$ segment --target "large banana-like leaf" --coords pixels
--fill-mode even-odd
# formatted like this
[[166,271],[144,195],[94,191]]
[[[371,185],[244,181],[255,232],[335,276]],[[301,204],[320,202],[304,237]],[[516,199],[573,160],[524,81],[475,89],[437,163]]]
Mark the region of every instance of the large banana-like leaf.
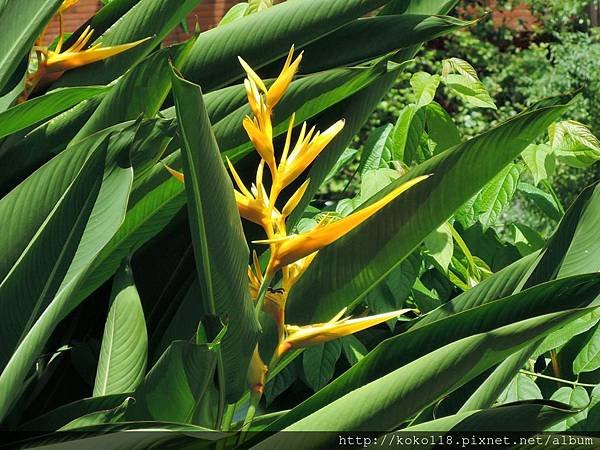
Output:
[[109,88],[101,86],[92,86],[90,87],[85,87],[58,89],[47,94],[13,107],[1,113],[0,114],[0,138],[2,138],[16,132],[29,127],[49,118],[70,108],[89,98],[105,93]]
[[[400,49],[413,46],[436,38],[442,35],[468,26],[474,23],[450,17],[442,16],[416,15],[392,15],[364,18],[356,20],[336,31],[308,45],[304,49],[305,54],[300,69],[301,73],[309,73],[338,66],[350,65],[373,59]],[[377,39],[372,38],[377,35]]]
[[[43,230],[46,219],[57,205],[63,194],[71,184],[94,149],[109,136],[107,156],[102,162],[101,186],[75,252],[58,287],[45,293],[44,306],[30,315],[25,326],[19,330],[9,329],[13,334],[2,343],[2,353],[11,352],[9,360],[0,377],[0,420],[7,414],[16,398],[20,395],[28,372],[42,351],[55,327],[79,302],[72,301],[72,296],[77,290],[79,280],[94,258],[116,232],[124,217],[134,172],[127,164],[129,146],[135,135],[137,124],[130,125],[125,127],[121,126],[98,133],[55,158],[37,171],[16,189],[0,201],[0,214],[5,215],[2,219],[11,238],[2,241],[7,257],[2,263],[3,279],[9,273],[12,267],[19,264],[21,254],[27,255],[29,243],[34,242],[39,230]],[[28,206],[25,210],[14,206],[25,199]],[[44,266],[53,262],[40,258],[34,262]],[[45,245],[57,245],[54,241],[48,240]],[[29,283],[21,281],[26,289]],[[12,301],[13,308],[20,306]],[[18,342],[16,349],[11,343]]]
[[380,12],[381,15],[399,14],[447,14],[456,4],[458,0],[391,0]]
[[244,236],[231,182],[223,164],[204,104],[200,87],[181,78],[174,74],[172,79],[174,96],[182,144],[183,168],[190,226],[196,262],[202,293],[203,310],[206,315],[217,315],[227,322],[228,328],[222,343],[222,361],[226,384],[218,387],[225,391],[230,402],[237,401],[244,391],[248,365],[258,338],[259,324],[255,317],[247,279],[247,268],[249,252]]
[[6,85],[10,80],[16,70],[22,66],[21,62],[28,54],[34,42],[58,9],[63,0],[33,0],[25,2],[17,0],[3,0],[0,4],[0,28],[2,32],[0,39],[0,92],[4,92]]
[[[342,308],[356,303],[404,259],[429,234],[451,216],[454,211],[470,198],[507,165],[534,139],[540,134],[560,115],[564,107],[542,107],[520,115],[479,136],[445,151],[418,166],[396,182],[392,183],[391,188],[417,175],[432,174],[429,178],[397,199],[360,227],[321,251],[290,294],[288,316],[291,323],[311,323],[326,320]],[[314,286],[319,286],[318,291],[314,292]]]
[[199,4],[201,0],[141,0],[99,37],[96,42],[100,42],[105,46],[110,46],[132,42],[149,37],[153,38],[122,54],[110,58],[66,73],[54,86],[79,86],[95,84],[107,84],[123,74],[157,47],[170,32],[178,24]]
[[[532,318],[459,340],[428,354],[409,364],[354,390],[319,410],[287,427],[284,431],[376,431],[395,430],[420,410],[433,403],[475,377],[487,369],[525,346],[529,341],[543,336],[594,308],[571,309]],[[304,434],[296,440],[288,433],[279,433],[263,441],[254,448],[273,448],[285,442],[285,448],[329,448],[331,435],[316,433],[308,435]]]
[[200,345],[182,341],[176,341],[171,344],[148,374],[143,382],[133,395],[136,400],[135,404],[130,407],[126,414],[126,420],[156,420],[185,423],[193,423],[199,404],[202,400],[208,386],[212,383],[217,359],[215,350],[211,350],[207,345]]
[[136,288],[130,266],[125,262],[114,279],[109,311],[105,326],[93,393],[94,397],[130,392],[134,391],[144,377],[147,359],[147,348],[148,340],[144,314],[140,298]]
[[420,327],[414,327],[408,331],[383,342],[350,369],[333,382],[274,423],[272,429],[282,428],[353,390],[417,359],[443,346],[475,334],[489,332],[495,328],[531,318],[539,315],[557,312],[565,309],[588,306],[600,292],[600,275],[593,274],[547,283],[504,298],[487,297],[484,291],[481,300],[483,304],[467,309],[461,309],[460,301],[454,314]]
[[242,77],[243,71],[237,59],[241,55],[253,68],[259,68],[286,55],[292,43],[299,48],[367,13],[387,3],[390,0],[330,0],[326,2],[319,0],[296,0],[279,4],[257,14],[253,14],[203,33],[199,36],[189,57],[183,68],[183,74],[189,79],[201,85],[206,92],[227,85]]
[[191,47],[188,43],[159,50],[135,66],[122,77],[118,81],[111,91],[105,96],[90,118],[73,139],[81,139],[105,128],[123,122],[136,119],[141,115],[148,118],[154,117],[163,103],[170,89],[170,77],[169,60],[178,65]]

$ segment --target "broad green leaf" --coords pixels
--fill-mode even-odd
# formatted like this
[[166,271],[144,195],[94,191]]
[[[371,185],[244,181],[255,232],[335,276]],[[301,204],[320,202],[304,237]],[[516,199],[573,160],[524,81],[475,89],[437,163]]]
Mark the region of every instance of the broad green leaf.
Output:
[[394,127],[393,136],[393,157],[395,160],[402,161],[408,164],[415,162],[415,156],[425,125],[425,110],[420,108],[415,104],[409,104],[402,110]]
[[195,415],[206,392],[213,379],[217,359],[215,351],[210,349],[208,345],[200,345],[182,341],[174,341],[148,373],[142,383],[132,396],[136,399],[135,404],[130,407],[126,414],[126,420],[155,420],[185,423],[194,423]]
[[332,0],[325,2],[318,0],[296,0],[278,4],[258,14],[252,14],[223,26],[214,28],[203,33],[199,36],[182,71],[186,78],[201,85],[206,92],[229,84],[242,77],[243,71],[237,59],[241,55],[255,70],[286,55],[293,43],[298,49],[314,40],[385,4],[389,0]]
[[543,237],[535,230],[523,224],[513,223],[511,227],[513,235],[513,240],[514,244],[522,256],[528,255],[544,247],[545,241]]
[[51,118],[53,116],[78,104],[82,101],[98,95],[104,94],[108,89],[107,87],[97,86],[86,87],[58,89],[52,91],[44,95],[8,109],[0,114],[0,138],[4,137],[21,130],[29,127],[43,120]]
[[59,407],[21,425],[19,429],[23,431],[54,431],[64,426],[68,423],[80,417],[86,416],[93,413],[115,409],[126,400],[129,394],[117,394],[101,397],[97,397],[85,398]]
[[560,221],[564,213],[562,206],[551,194],[539,188],[528,183],[518,182],[517,189],[524,194],[526,198],[530,199],[543,213],[553,220]]
[[265,397],[268,405],[273,402],[278,396],[289,388],[298,378],[297,364],[289,364],[270,381],[266,384],[265,391]]
[[[419,254],[413,254],[406,259],[379,284],[374,290],[370,292],[366,298],[366,302],[370,309],[376,314],[383,313],[403,308],[405,302],[411,293],[411,289],[414,288],[420,274],[421,260]],[[427,311],[428,307],[421,310]],[[419,307],[425,306],[421,303]]]
[[202,290],[203,312],[208,315],[218,315],[230,325],[222,343],[223,364],[227,384],[219,389],[225,389],[230,402],[237,401],[242,394],[246,383],[246,373],[251,356],[257,341],[259,326],[254,314],[254,309],[248,286],[247,271],[249,252],[244,236],[231,182],[222,162],[219,150],[212,131],[199,86],[173,75],[173,89],[182,144],[183,168],[186,180],[185,187],[189,211],[188,215],[199,279]]
[[[477,334],[451,343],[352,391],[287,427],[284,431],[355,431],[394,430],[420,410],[438,400],[526,345],[530,340],[545,335],[557,327],[585,312],[584,308],[543,315],[498,328],[489,333]],[[312,448],[328,448],[330,436],[315,433],[308,436],[302,435],[303,444]],[[283,438],[283,434],[276,434],[259,444],[255,448],[271,448]],[[356,408],[357,403],[363,407]],[[285,438],[290,439],[289,433]]]
[[432,102],[426,106],[426,129],[429,136],[437,145],[436,148],[436,153],[438,153],[460,143],[461,139],[459,131],[449,114],[438,103]]
[[[7,267],[0,283],[0,308],[3,317],[10,318],[7,324],[1,328],[1,352],[0,367],[4,368],[18,345],[54,297],[64,279],[73,260],[100,190],[108,141],[104,140],[98,144],[76,173],[71,184],[67,186],[46,216],[39,216],[43,221],[19,254],[15,254],[14,263]],[[0,206],[10,205],[13,197],[5,197]],[[15,240],[26,235],[15,230]],[[10,227],[10,221],[6,217],[6,222]],[[13,246],[14,251],[20,251],[17,247]],[[18,219],[12,223],[19,223]],[[27,209],[31,208],[31,202]]]
[[457,2],[457,0],[392,0],[383,8],[380,14],[444,14],[450,12]]
[[411,78],[410,82],[416,99],[417,107],[423,107],[429,105],[433,100],[441,79],[439,75],[431,75],[425,72],[416,72]]
[[239,2],[241,3],[234,4],[227,12],[222,18],[219,23],[219,26],[222,26],[239,19],[245,16],[248,8],[248,2]]
[[[577,410],[559,403],[535,400],[504,405],[500,407],[464,412],[405,428],[401,431],[407,434],[426,431],[437,433],[450,431],[455,432],[471,432],[475,430],[479,432],[503,432],[507,430],[524,432],[541,431],[557,422],[576,414]],[[434,448],[420,446],[416,448]],[[473,442],[467,437],[468,443]],[[460,443],[466,444],[465,440]],[[387,435],[388,439],[392,437]]]
[[15,69],[20,68],[22,60],[27,56],[34,42],[58,9],[63,0],[32,0],[24,3],[12,0],[3,0],[0,4],[0,27],[2,34],[0,41],[0,92],[3,92],[14,73]]
[[573,362],[573,372],[578,375],[583,372],[590,372],[600,368],[600,326],[596,325],[593,331],[582,348],[580,350]]
[[134,400],[131,396],[124,400],[124,402],[116,407],[111,409],[93,412],[77,418],[68,423],[59,429],[58,431],[76,430],[81,428],[95,425],[115,423],[120,422],[124,416],[127,409]]
[[473,107],[497,109],[496,105],[483,84],[479,80],[475,81],[461,74],[450,74],[441,79],[448,88],[471,106]]
[[[489,332],[500,326],[512,324],[538,315],[591,304],[595,300],[600,288],[600,276],[594,274],[544,284],[519,293],[501,298],[502,294],[494,293],[494,289],[489,287],[494,276],[486,281],[488,288],[479,290],[478,295],[471,294],[476,287],[426,316],[421,321],[406,332],[382,342],[362,360],[323,389],[299,405],[283,418],[275,422],[274,427],[282,428],[328,404],[357,388],[399,368],[404,367],[421,358],[425,357],[443,346],[467,337]],[[507,283],[506,274],[497,274],[502,281],[500,285]],[[446,314],[434,314],[441,310],[446,310]],[[585,313],[587,310],[570,319],[575,319]]]
[[449,225],[445,223],[427,237],[424,242],[426,248],[429,256],[434,259],[443,272],[447,272],[449,266],[454,252],[454,243],[451,231]]
[[477,215],[485,230],[495,224],[503,210],[507,207],[516,191],[518,182],[520,177],[520,170],[518,165],[514,164],[510,164],[500,172],[482,189],[473,206]]
[[[81,278],[97,254],[112,237],[123,220],[133,177],[133,169],[122,163],[137,129],[130,123],[94,135],[58,156],[33,174],[0,202],[0,215],[8,209],[10,214],[4,222],[12,237],[11,241],[4,240],[4,249],[8,258],[2,261],[10,267],[52,210],[94,149],[108,138],[107,158],[103,163],[103,174],[97,198],[85,225],[85,229],[67,271],[53,297],[49,298],[39,316],[31,316],[29,328],[20,331],[18,348],[10,350],[12,354],[0,377],[0,417],[4,416],[21,393],[27,374],[41,353],[58,323],[81,302],[81,298],[73,298],[73,293],[77,292]],[[11,202],[19,202],[25,195],[30,206],[24,214],[14,214]],[[48,241],[46,245],[56,245]]]
[[578,423],[585,420],[587,417],[587,406],[589,405],[590,399],[586,389],[580,386],[573,387],[562,387],[553,393],[550,399],[569,405],[572,407],[580,410],[577,414],[546,429],[546,431],[557,432],[576,429]]
[[[60,86],[77,86],[95,84],[106,84],[116,79],[145,57],[164,40],[171,31],[199,4],[201,0],[140,0],[101,35],[94,43],[101,42],[104,46],[108,46],[132,42],[149,37],[153,38],[121,54],[84,67],[66,72],[55,85]],[[140,88],[139,84],[136,89]]]
[[[327,320],[343,307],[355,304],[409,254],[426,237],[451,216],[453,212],[500,172],[533,140],[562,112],[563,107],[545,107],[522,114],[479,136],[433,157],[393,183],[390,189],[415,176],[429,174],[433,175],[398,198],[363,225],[321,251],[290,294],[287,315],[291,323],[304,324]],[[321,286],[318,291],[313,290],[314,285]],[[343,267],[338,261],[344,261]]]
[[170,75],[169,60],[178,65],[185,56],[190,47],[189,45],[181,45],[160,50],[139,63],[122,77],[111,90],[102,100],[90,118],[73,139],[78,140],[100,130],[122,122],[135,119],[141,116],[149,118],[154,117],[163,103],[170,89]]
[[508,385],[498,399],[498,403],[510,403],[525,400],[529,400],[542,399],[543,397],[539,388],[529,376],[519,373]]
[[248,3],[248,8],[246,12],[246,14],[251,14],[259,12],[265,9],[267,9],[273,6],[272,1],[273,0],[249,0]]
[[368,351],[364,345],[355,335],[349,335],[340,339],[342,345],[342,349],[346,358],[350,365],[353,365],[360,361],[368,352]]
[[136,288],[130,266],[125,263],[114,278],[109,311],[104,330],[93,393],[94,397],[130,392],[135,390],[144,377],[147,362],[148,340],[145,320],[140,298]]
[[362,151],[359,166],[357,170],[362,176],[368,171],[378,169],[382,167],[387,167],[387,163],[392,160],[392,143],[391,134],[394,128],[392,124],[387,124],[373,130],[365,143]]
[[556,154],[559,159],[576,168],[586,168],[600,159],[600,143],[597,137],[593,135],[589,128],[578,122],[570,120],[556,123],[551,125],[548,130],[551,148]]
[[540,181],[545,180],[554,173],[555,165],[555,159],[551,147],[545,144],[536,145],[532,144],[525,149],[522,154],[522,157],[526,165],[533,177],[535,185],[539,184]]
[[[410,47],[436,38],[440,36],[470,25],[472,23],[450,17],[423,15],[392,15],[385,16],[362,18],[355,20],[336,31],[317,40],[304,48],[305,53],[300,68],[301,73],[311,73],[338,66],[349,66],[382,56],[400,49]],[[275,67],[271,66],[267,69],[269,73],[274,71]],[[376,35],[378,39],[372,39]]]
[[306,381],[313,391],[317,392],[329,382],[333,376],[335,371],[335,365],[341,354],[342,344],[338,339],[306,349],[303,353],[302,358],[303,366],[303,370]]

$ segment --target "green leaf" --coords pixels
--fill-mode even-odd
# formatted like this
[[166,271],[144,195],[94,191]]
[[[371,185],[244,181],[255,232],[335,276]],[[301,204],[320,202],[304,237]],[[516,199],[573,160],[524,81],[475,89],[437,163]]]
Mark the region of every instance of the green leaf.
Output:
[[590,372],[600,368],[600,326],[596,325],[593,331],[582,348],[580,350],[573,362],[573,373],[577,375],[583,372]]
[[411,78],[410,83],[413,89],[414,94],[416,98],[417,107],[421,108],[430,104],[433,100],[441,79],[439,75],[431,75],[425,72],[416,72]]
[[199,87],[173,74],[173,89],[182,143],[183,167],[186,181],[185,185],[189,211],[188,215],[201,290],[204,314],[218,315],[230,325],[222,344],[223,363],[225,372],[227,397],[230,402],[237,401],[244,391],[246,380],[246,373],[258,336],[259,326],[254,314],[254,309],[247,282],[247,268],[249,252],[244,236],[231,182],[223,165],[218,147],[214,137]]
[[449,114],[444,110],[442,106],[434,102],[426,105],[426,130],[430,138],[437,144],[436,149],[436,154],[460,143],[461,139],[459,131]]
[[155,420],[186,423],[194,423],[195,414],[209,386],[213,381],[213,376],[217,360],[216,352],[210,349],[208,345],[200,345],[182,341],[174,341],[148,373],[142,383],[132,396],[137,400],[128,410],[126,414],[126,420]]
[[447,272],[449,266],[454,252],[454,243],[449,224],[445,223],[427,237],[424,242],[429,255],[430,255],[439,266],[443,272]]
[[548,130],[552,149],[556,154],[558,158],[573,167],[580,168],[586,168],[600,159],[600,143],[598,140],[586,126],[576,121],[569,120],[556,123],[551,125]]
[[359,166],[357,170],[362,176],[368,171],[378,169],[382,167],[387,167],[387,163],[392,160],[392,144],[391,133],[394,127],[390,124],[386,124],[373,130],[365,143],[362,151]]
[[420,142],[421,136],[424,130],[425,120],[425,110],[420,108],[414,104],[409,104],[402,110],[394,127],[393,136],[393,157],[395,160],[402,161],[408,164],[415,162],[415,154]]
[[[352,391],[287,427],[284,431],[345,431],[394,430],[420,410],[433,403],[525,346],[531,340],[542,336],[586,311],[584,308],[539,316],[495,329],[488,333],[477,334],[451,343]],[[323,434],[302,435],[303,445],[313,448],[326,448],[330,437]],[[259,444],[256,448],[271,448],[283,438],[283,434],[276,434]],[[291,438],[288,433],[284,439]],[[358,403],[362,408],[355,408]]]
[[[99,193],[104,171],[104,163],[108,141],[104,140],[94,149],[76,174],[71,184],[63,191],[55,204],[45,217],[41,216],[42,222],[22,250],[13,244],[13,251],[19,251],[13,263],[9,261],[0,283],[0,310],[3,317],[10,317],[10,325],[2,328],[0,332],[2,345],[1,352],[0,367],[4,368],[18,345],[52,300],[66,276],[79,246],[94,205]],[[20,237],[27,238],[26,232],[14,230],[16,242]],[[14,196],[2,199],[0,207],[11,204]],[[31,202],[26,209],[21,207],[23,214],[36,203]],[[7,230],[10,230],[10,221],[6,217]],[[17,217],[13,224],[20,222]]]
[[543,237],[535,230],[523,224],[513,223],[511,226],[513,234],[513,238],[514,244],[522,256],[526,256],[544,247],[545,241]]
[[498,399],[498,403],[510,403],[525,400],[529,400],[542,399],[543,397],[539,388],[531,378],[526,375],[519,373],[508,385]]
[[96,425],[115,423],[120,422],[124,416],[128,407],[134,400],[131,396],[125,399],[123,403],[116,407],[106,410],[93,412],[77,418],[68,423],[59,429],[58,431],[76,430],[80,428]]
[[148,339],[145,320],[140,298],[135,285],[131,269],[125,262],[114,279],[108,316],[105,326],[93,393],[94,397],[130,392],[134,391],[144,377],[146,368]]
[[0,138],[7,136],[11,134],[29,127],[43,120],[51,118],[53,116],[78,104],[82,101],[105,93],[109,88],[101,86],[91,86],[88,87],[57,89],[46,94],[13,107],[1,113],[0,114]]
[[554,173],[555,165],[555,159],[551,147],[545,144],[536,145],[532,144],[525,149],[522,154],[522,157],[527,167],[531,173],[534,179],[534,184],[538,185],[540,181],[545,180]]
[[[132,42],[149,37],[153,37],[147,42],[143,43],[128,51],[99,62],[66,72],[55,85],[60,86],[77,86],[95,84],[107,84],[119,77],[145,57],[163,41],[167,36],[198,4],[201,0],[140,0],[120,17],[94,43],[100,42],[105,46],[110,46]],[[140,88],[139,84],[136,89]]]
[[[390,15],[392,16],[364,17],[353,21],[332,33],[318,39],[304,48],[305,53],[299,70],[303,73],[312,73],[333,67],[344,66],[350,66],[391,53],[400,49],[409,47],[422,43],[467,26],[473,23],[446,16],[414,15]],[[274,72],[275,67],[269,66],[266,70],[270,73]]]
[[496,105],[483,84],[479,80],[475,81],[461,74],[450,74],[441,79],[445,82],[444,83],[450,90],[461,98],[467,103],[473,107],[497,109]]
[[[393,183],[390,189],[415,176],[426,174],[434,174],[398,198],[363,225],[321,251],[295,286],[289,297],[287,316],[291,323],[306,324],[327,320],[343,307],[355,304],[409,254],[425,238],[451,216],[453,212],[500,172],[522,151],[526,144],[534,139],[560,114],[563,108],[545,107],[521,115],[477,137],[433,157]],[[339,261],[345,261],[344,267],[338,265]],[[318,291],[313,290],[315,285],[320,286]]]
[[587,418],[587,407],[590,403],[590,399],[586,389],[580,386],[572,387],[562,387],[553,393],[550,399],[556,401],[572,406],[574,408],[582,410],[575,415],[548,428],[546,431],[557,432],[576,429],[577,424]]
[[544,401],[524,401],[516,404],[509,404],[494,408],[464,412],[408,427],[403,429],[403,433],[414,433],[426,431],[437,433],[450,431],[455,432],[471,432],[475,430],[479,432],[503,432],[507,430],[524,432],[541,431],[557,422],[574,415],[578,412],[566,405],[554,402]]
[[207,92],[229,84],[242,77],[243,71],[238,61],[238,56],[243,57],[255,70],[286,55],[290,49],[292,42],[298,49],[314,40],[385,4],[389,0],[332,0],[325,3],[320,0],[298,0],[289,2],[280,3],[258,14],[251,14],[221,27],[217,27],[200,34],[182,71],[184,76],[188,79],[203,86]]
[[558,202],[556,198],[549,193],[537,187],[527,183],[519,182],[516,188],[525,195],[525,197],[532,201],[543,213],[553,220],[560,221],[564,213],[562,206]]
[[248,2],[239,2],[241,3],[234,4],[227,12],[222,18],[219,23],[219,26],[222,26],[239,19],[246,15],[246,12],[248,8]]
[[[107,158],[103,163],[103,174],[100,189],[76,251],[58,288],[39,311],[39,317],[30,316],[30,328],[10,332],[19,334],[10,338],[20,340],[17,349],[0,346],[1,352],[10,351],[12,355],[0,377],[0,419],[7,413],[15,399],[20,395],[28,372],[41,353],[58,323],[81,302],[83,298],[73,298],[73,294],[78,291],[79,282],[95,256],[113,236],[124,217],[133,176],[133,169],[127,165],[128,150],[136,131],[136,124],[127,124],[112,129],[108,129],[81,142],[70,150],[59,155],[32,175],[23,183],[0,201],[0,214],[11,239],[1,241],[5,257],[1,270],[10,269],[56,205],[87,159],[108,138]],[[19,214],[14,214],[14,203],[19,204],[23,198],[27,199],[28,208]],[[44,245],[57,245],[48,240]]]
[[[427,358],[443,346],[471,336],[493,335],[499,326],[507,326],[539,315],[552,313],[568,308],[577,308],[593,303],[600,289],[600,277],[597,273],[543,284],[513,295],[502,293],[508,288],[504,285],[515,285],[524,273],[517,265],[518,270],[507,271],[510,275],[517,273],[516,281],[511,281],[511,277],[501,272],[434,311],[423,318],[406,332],[382,342],[363,359],[323,389],[295,408],[283,418],[275,422],[272,429],[281,429],[352,391],[398,369]],[[584,310],[572,318],[572,321],[588,311]],[[432,363],[431,370],[438,364]],[[490,349],[492,344],[485,348]]]
[[342,345],[342,349],[346,358],[350,365],[354,365],[360,361],[368,352],[368,351],[364,345],[356,336],[352,335],[348,335],[340,339]]
[[0,29],[2,29],[2,37],[0,41],[0,92],[3,92],[14,73],[15,69],[19,68],[21,62],[28,54],[34,42],[58,9],[63,0],[33,0],[24,3],[4,0],[0,5]]
[[520,170],[518,165],[514,164],[509,164],[484,187],[477,198],[473,206],[477,215],[485,230],[495,224],[503,210],[507,207],[516,191],[520,175]]
[[21,425],[19,429],[25,431],[54,431],[64,426],[68,423],[80,417],[86,416],[93,413],[112,410],[125,402],[129,394],[117,394],[107,396],[86,398],[61,406]]
[[304,351],[302,357],[304,375],[307,383],[312,390],[316,392],[323,388],[330,381],[334,374],[335,370],[335,365],[341,354],[342,346],[339,340],[334,340],[311,347]]

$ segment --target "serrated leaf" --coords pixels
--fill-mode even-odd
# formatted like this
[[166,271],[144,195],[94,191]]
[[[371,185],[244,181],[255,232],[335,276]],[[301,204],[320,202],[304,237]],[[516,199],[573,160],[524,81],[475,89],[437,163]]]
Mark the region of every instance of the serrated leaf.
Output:
[[520,173],[519,167],[515,164],[510,164],[505,168],[484,187],[475,202],[474,207],[476,213],[479,217],[479,221],[483,224],[484,230],[494,225],[502,212],[507,207],[516,191]]
[[449,266],[454,252],[454,243],[450,227],[446,222],[425,239],[424,243],[429,255],[435,260],[443,272],[447,272]]
[[536,145],[534,144],[527,147],[522,153],[522,157],[526,165],[533,177],[535,185],[553,175],[555,168],[555,159],[550,146],[544,144]]
[[497,109],[496,105],[483,84],[479,80],[474,81],[460,74],[449,74],[447,77],[443,78],[444,84],[453,92],[470,105],[474,107]]
[[578,122],[569,120],[553,124],[549,127],[548,132],[552,149],[556,152],[558,158],[573,167],[580,168],[586,168],[600,159],[600,143],[597,137],[593,135],[589,128]]
[[368,171],[386,167],[388,162],[392,161],[392,149],[393,145],[392,136],[392,132],[394,128],[392,124],[387,124],[372,130],[364,145],[361,155],[360,163],[357,172],[363,175]]
[[225,14],[219,22],[219,26],[222,26],[239,19],[246,15],[246,11],[248,10],[248,2],[241,2],[233,5]]
[[410,78],[410,84],[413,90],[416,100],[417,107],[423,107],[429,105],[433,100],[441,79],[439,75],[432,75],[425,72],[417,72]]
[[430,138],[437,144],[436,149],[436,154],[460,143],[461,139],[459,131],[449,114],[437,103],[433,102],[426,106],[426,130]]

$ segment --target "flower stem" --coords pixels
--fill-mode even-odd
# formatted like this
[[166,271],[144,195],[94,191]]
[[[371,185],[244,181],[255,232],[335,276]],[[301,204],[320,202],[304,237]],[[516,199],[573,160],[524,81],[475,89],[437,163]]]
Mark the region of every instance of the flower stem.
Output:
[[565,384],[569,384],[574,386],[589,387],[593,388],[597,386],[596,384],[582,383],[576,381],[572,381],[554,377],[537,373],[523,369],[521,369],[520,372],[526,375],[534,376],[536,377],[550,380]]
[[269,285],[272,279],[272,275],[265,274],[265,277],[262,282],[260,286],[259,290],[257,294],[255,308],[255,316],[258,321],[259,319],[262,308]]

